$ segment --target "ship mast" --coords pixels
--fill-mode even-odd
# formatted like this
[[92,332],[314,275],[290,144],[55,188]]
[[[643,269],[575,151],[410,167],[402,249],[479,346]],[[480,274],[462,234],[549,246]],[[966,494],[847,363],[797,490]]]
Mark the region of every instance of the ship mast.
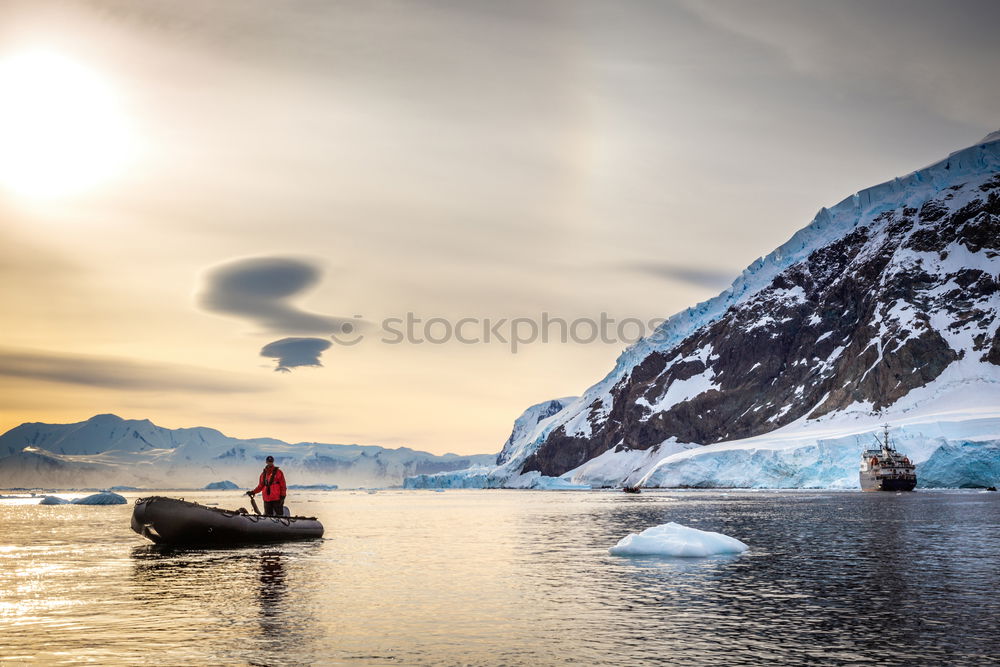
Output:
[[882,457],[884,459],[888,459],[891,455],[889,441],[889,430],[890,426],[887,422],[882,425],[883,429],[883,436],[880,440],[877,435],[872,435],[880,446]]

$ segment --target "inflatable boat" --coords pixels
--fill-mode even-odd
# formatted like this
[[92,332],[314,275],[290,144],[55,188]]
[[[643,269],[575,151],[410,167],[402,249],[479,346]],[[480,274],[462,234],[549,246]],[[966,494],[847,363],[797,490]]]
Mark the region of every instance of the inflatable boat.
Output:
[[324,530],[322,524],[314,517],[282,516],[270,516],[248,513],[245,509],[235,510],[224,510],[178,499],[155,496],[136,500],[130,524],[134,531],[158,544],[179,544],[228,545],[310,539],[322,537]]

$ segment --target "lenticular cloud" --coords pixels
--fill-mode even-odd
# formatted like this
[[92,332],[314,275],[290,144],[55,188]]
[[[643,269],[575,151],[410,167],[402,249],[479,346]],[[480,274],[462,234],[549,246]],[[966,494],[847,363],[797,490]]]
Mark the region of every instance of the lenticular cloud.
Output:
[[317,338],[285,338],[265,345],[260,352],[261,356],[276,359],[277,363],[276,371],[289,372],[293,367],[310,366],[322,366],[320,359],[321,353],[333,345],[330,341]]

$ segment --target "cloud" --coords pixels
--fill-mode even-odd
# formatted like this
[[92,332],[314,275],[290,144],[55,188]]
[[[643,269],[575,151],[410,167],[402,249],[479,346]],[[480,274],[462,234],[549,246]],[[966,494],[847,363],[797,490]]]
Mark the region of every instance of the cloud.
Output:
[[913,104],[930,107],[947,118],[984,127],[994,127],[1000,102],[1000,87],[982,84],[995,78],[995,64],[1000,56],[1000,43],[995,37],[995,27],[1000,19],[1000,5],[992,0],[960,0],[944,3],[933,0],[844,1],[835,3],[753,2],[726,0],[709,3],[685,0],[684,5],[710,23],[737,36],[748,38],[782,55],[786,63],[797,72],[826,81],[839,94],[852,87],[863,86],[869,94],[904,96]]
[[322,274],[317,267],[303,260],[265,257],[237,260],[216,268],[208,274],[207,287],[200,299],[201,306],[209,311],[246,318],[270,332],[287,333],[329,333],[340,328],[348,321],[354,326],[359,325],[356,319],[331,317],[310,313],[299,309],[290,303],[291,298],[316,285]]
[[669,280],[685,282],[700,287],[715,289],[724,289],[732,283],[736,276],[733,272],[722,270],[705,269],[667,263],[642,262],[621,265],[624,269],[648,274]]
[[317,338],[292,338],[281,339],[265,345],[259,355],[279,360],[275,371],[290,372],[293,367],[308,366],[321,367],[322,363],[318,360],[322,353],[332,345],[331,341]]
[[241,378],[228,379],[202,369],[112,357],[59,353],[11,348],[0,348],[0,377],[35,380],[103,388],[137,391],[179,391],[203,393],[243,393],[260,391],[264,388],[252,384]]

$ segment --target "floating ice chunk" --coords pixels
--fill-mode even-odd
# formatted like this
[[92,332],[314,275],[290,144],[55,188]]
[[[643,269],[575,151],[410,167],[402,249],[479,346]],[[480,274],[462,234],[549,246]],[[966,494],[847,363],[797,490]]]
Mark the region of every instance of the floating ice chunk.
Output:
[[207,484],[204,488],[206,490],[236,490],[240,488],[237,484],[229,480],[224,480],[222,481],[218,481]]
[[56,496],[46,495],[42,499],[39,503],[41,505],[59,505],[70,504],[71,501]]
[[731,554],[745,552],[749,547],[737,539],[715,532],[699,530],[671,522],[649,528],[638,534],[631,534],[619,541],[617,545],[609,549],[610,555],[625,556],[643,556],[702,557],[720,554]]
[[127,499],[118,494],[109,492],[103,492],[73,500],[71,504],[84,505],[112,505],[127,504]]

